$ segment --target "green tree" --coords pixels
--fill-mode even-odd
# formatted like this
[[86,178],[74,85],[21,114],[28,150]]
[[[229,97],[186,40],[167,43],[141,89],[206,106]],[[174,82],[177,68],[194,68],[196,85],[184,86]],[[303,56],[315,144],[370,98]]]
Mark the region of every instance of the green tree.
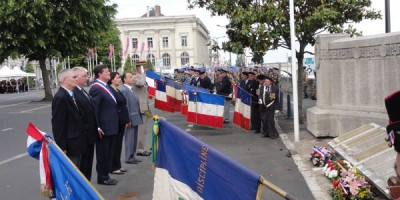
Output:
[[[290,49],[291,46],[290,33],[289,0],[278,0],[274,1],[260,0],[188,0],[190,9],[196,6],[208,9],[212,15],[224,15],[229,19],[229,23],[226,27],[228,36],[230,41],[223,45],[223,48],[229,47],[234,51],[240,51],[245,47],[249,47],[253,53],[252,61],[256,63],[262,63],[266,51],[280,47]],[[341,33],[348,33],[351,35],[362,35],[350,24],[360,22],[365,19],[376,19],[381,18],[380,12],[370,8],[371,4],[371,0],[334,0],[294,0],[296,41],[299,43],[299,47],[296,51],[296,56],[298,63],[298,93],[300,94],[303,87],[303,62],[306,46],[315,44],[316,35],[322,32]],[[302,98],[299,94],[299,113],[302,113]],[[303,123],[302,115],[300,114],[300,122]]]
[[124,71],[133,71],[134,66],[132,62],[132,60],[129,54],[128,53],[127,58],[124,65]]
[[25,72],[30,73],[34,73],[34,70],[33,66],[31,62],[27,62],[25,69]]
[[236,66],[245,66],[245,55],[243,54],[238,54],[237,57],[236,62]]
[[9,0],[0,2],[0,61],[10,56],[13,58],[23,55],[30,60],[38,60],[42,73],[45,90],[45,100],[52,100],[52,95],[50,87],[49,73],[45,64],[47,58],[55,57],[66,57],[70,55],[82,54],[87,51],[88,47],[94,46],[96,41],[100,41],[100,33],[110,28],[113,22],[112,20],[116,12],[116,4],[111,5],[107,4],[108,0],[89,0],[85,1],[67,0],[50,0],[22,1]]
[[153,71],[154,71],[154,68],[150,60],[148,58],[147,61],[147,69]]

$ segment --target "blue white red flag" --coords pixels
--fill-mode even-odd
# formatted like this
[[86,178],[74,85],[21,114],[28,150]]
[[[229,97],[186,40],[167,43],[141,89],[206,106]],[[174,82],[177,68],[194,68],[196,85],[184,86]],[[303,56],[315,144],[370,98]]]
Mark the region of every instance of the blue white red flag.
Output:
[[155,102],[155,108],[157,108],[161,110],[170,112],[174,112],[174,108],[169,105],[166,90],[166,83],[162,81],[155,80],[157,87],[155,97],[156,95]]
[[154,200],[166,200],[189,199],[193,200],[204,199],[253,200],[258,199],[257,194],[261,193],[259,183],[260,176],[239,163],[236,162],[210,146],[187,133],[165,120],[161,120],[158,122],[157,144],[158,142],[155,163],[155,171],[153,197]]
[[165,78],[166,88],[167,100],[169,107],[170,107],[174,110],[176,109],[174,109],[176,102],[177,98],[175,97],[176,93],[175,84],[174,80],[173,80],[169,78]]
[[174,108],[175,111],[181,112],[182,106],[182,97],[183,87],[182,83],[178,82],[174,82],[175,84],[174,83],[175,91],[175,99],[176,97]]
[[[67,199],[71,200],[88,199],[104,199],[85,177],[81,174],[74,164],[68,159],[62,151],[52,140],[49,136],[36,128],[33,124],[30,123],[27,128],[28,137],[27,148],[30,155],[36,158],[40,153],[40,160],[48,160],[48,165],[44,162],[44,169],[45,177],[42,177],[42,169],[41,172],[41,184],[46,184],[43,188],[48,191],[42,191],[49,197],[55,198],[58,200],[63,200]],[[44,149],[48,149],[48,152],[43,152]],[[39,148],[39,146],[44,146],[44,148]],[[48,183],[48,178],[51,183]],[[41,161],[40,168],[43,161]],[[44,179],[46,183],[43,183]]]
[[123,54],[124,57],[127,55],[129,47],[129,37],[127,37],[126,40],[126,46],[125,50]]
[[[190,92],[196,91],[194,92],[200,92],[209,93],[209,90],[199,87],[189,85],[189,82],[186,83],[183,83],[182,99],[181,114],[183,115],[187,115],[188,109],[189,96],[188,96]],[[189,78],[188,80],[190,80]]]
[[221,128],[223,127],[223,123],[224,105],[225,97],[220,95],[213,94],[200,92],[189,92],[189,99],[187,117],[187,121],[202,125],[204,125]]
[[233,123],[247,130],[251,129],[250,128],[251,107],[251,94],[246,91],[242,88],[241,87],[237,87],[237,92],[238,90],[237,97],[235,103],[235,108],[234,112]]
[[111,60],[114,52],[114,47],[111,43],[109,46],[109,53],[108,60]]
[[153,71],[147,70],[146,73],[146,81],[148,85],[148,95],[149,99],[152,99],[153,96],[155,96],[156,90],[156,84],[155,80],[161,80],[161,76]]
[[145,45],[144,41],[143,43],[142,41],[141,52],[141,56],[139,57],[142,57],[144,51]]

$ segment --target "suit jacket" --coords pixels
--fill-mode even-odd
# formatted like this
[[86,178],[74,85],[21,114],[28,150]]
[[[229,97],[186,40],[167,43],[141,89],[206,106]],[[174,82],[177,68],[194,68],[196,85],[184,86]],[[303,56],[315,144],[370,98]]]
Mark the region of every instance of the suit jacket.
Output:
[[[107,93],[103,88],[95,84],[90,88],[89,94],[92,98],[95,110],[96,120],[98,125],[102,130],[106,136],[117,135],[119,127],[119,123],[117,107],[117,102],[109,95],[113,92],[109,89]],[[97,81],[95,82],[99,84],[104,84]]]
[[120,88],[120,90],[123,96],[126,98],[127,102],[127,106],[129,115],[129,119],[132,125],[133,126],[137,126],[144,123],[142,117],[139,103],[139,99],[136,93],[130,88],[129,88],[125,85],[121,85]]
[[250,84],[250,92],[252,96],[252,105],[257,105],[258,107],[259,92],[260,90],[259,89],[260,85],[258,81],[256,80],[249,80]]
[[67,155],[80,155],[84,149],[85,135],[84,137],[85,128],[82,114],[79,108],[75,104],[73,99],[66,89],[60,87],[53,99],[52,104],[52,129],[54,138],[57,144],[62,150],[67,151]]
[[201,82],[200,84],[200,79],[198,76],[196,81],[196,77],[192,77],[190,83],[190,85],[198,87],[200,87]]
[[248,92],[252,91],[250,89],[251,85],[250,87],[251,81],[249,80],[247,80],[247,84],[245,80],[243,80],[239,83],[239,87],[240,87],[246,91]]
[[134,77],[134,82],[132,88],[136,93],[138,97],[140,106],[140,109],[142,113],[148,110],[150,110],[148,100],[148,93],[147,88],[148,86],[146,82],[146,75],[144,75],[136,74]]
[[[264,111],[268,110],[271,111],[271,110],[275,112],[275,107],[278,103],[279,88],[277,86],[273,85],[270,86],[270,91],[265,91],[265,98],[264,96],[264,90],[266,90],[266,86],[264,84],[261,88],[260,86],[260,92],[259,99],[261,100],[262,104],[259,108],[260,108],[260,111]],[[268,108],[266,107],[272,102],[273,102]],[[265,102],[264,100],[265,99]]]
[[85,93],[81,90],[79,88],[75,88],[73,92],[74,96],[79,107],[83,113],[83,118],[85,130],[85,133],[87,138],[87,142],[90,144],[95,144],[98,140],[98,127],[96,122],[95,111],[93,103],[91,97],[85,92]]
[[117,108],[118,114],[119,124],[124,126],[131,121],[129,119],[129,114],[127,106],[127,100],[124,96],[118,88],[118,90],[114,90],[114,88],[111,88],[116,99],[117,103]]
[[200,83],[200,87],[207,89],[211,92],[209,93],[212,93],[214,89],[213,86],[213,85],[210,78],[207,76],[205,76],[204,79],[200,79],[199,77]]
[[224,76],[226,77],[223,77],[218,88],[217,89],[217,94],[225,96],[227,96],[232,93],[232,86],[230,81],[228,77],[229,76]]

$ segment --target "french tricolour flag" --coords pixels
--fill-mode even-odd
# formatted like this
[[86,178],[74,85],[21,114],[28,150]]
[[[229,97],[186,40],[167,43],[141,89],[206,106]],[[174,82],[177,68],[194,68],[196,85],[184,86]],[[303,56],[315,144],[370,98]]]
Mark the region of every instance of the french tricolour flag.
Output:
[[222,128],[223,126],[224,99],[224,96],[214,94],[199,92],[189,92],[189,101],[188,106],[187,121],[202,125],[206,125],[209,126]]
[[175,97],[176,93],[175,84],[174,80],[173,80],[169,78],[165,78],[166,88],[167,100],[169,107],[173,108],[175,110],[176,99],[178,99]]
[[166,90],[166,83],[162,81],[155,80],[157,87],[155,97],[156,95],[155,102],[155,108],[157,108],[161,110],[170,112],[174,112],[174,108],[169,105]]
[[156,87],[156,83],[155,80],[161,80],[161,76],[153,71],[147,70],[146,73],[146,81],[148,85],[148,95],[149,99],[152,99],[153,96],[155,96]]
[[182,106],[182,96],[183,88],[182,83],[178,82],[175,82],[174,86],[175,88],[175,99],[176,97],[175,101],[174,110],[180,112],[181,112]]
[[153,200],[174,200],[183,199],[192,200],[208,199],[251,200],[256,200],[259,192],[259,175],[229,158],[210,146],[194,137],[165,120],[159,120],[159,132],[157,133],[158,141],[158,149],[156,153]]
[[237,87],[237,96],[235,104],[235,108],[234,112],[233,123],[249,131],[250,127],[251,105],[251,94],[247,92],[242,88],[241,87]]
[[65,200],[63,199],[76,200],[83,199],[100,200],[104,199],[99,193],[81,173],[50,137],[50,136],[37,129],[34,125],[30,123],[27,128],[28,137],[27,144],[27,152],[33,157],[40,160],[40,165],[41,184],[45,186],[41,188],[43,193],[47,197],[52,197],[58,200]]
[[183,115],[187,115],[188,109],[189,96],[188,96],[190,92],[194,92],[192,91],[198,92],[209,93],[209,90],[199,87],[189,85],[189,83],[183,83],[182,100],[181,114]]

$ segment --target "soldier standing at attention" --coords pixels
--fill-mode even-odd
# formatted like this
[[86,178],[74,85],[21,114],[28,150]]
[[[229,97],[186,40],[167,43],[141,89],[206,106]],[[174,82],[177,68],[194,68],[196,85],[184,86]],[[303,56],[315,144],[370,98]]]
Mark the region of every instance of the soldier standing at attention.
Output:
[[217,94],[224,96],[225,96],[224,113],[224,123],[229,123],[229,118],[230,112],[229,114],[230,108],[230,106],[232,98],[228,96],[232,93],[232,87],[231,82],[228,77],[227,75],[227,71],[223,69],[220,69],[219,72],[220,72],[219,77],[222,80],[217,88]]
[[[274,114],[275,116],[275,108],[278,103],[278,99],[276,98],[279,92],[279,90],[276,86],[272,84],[273,80],[269,77],[264,75],[259,75],[257,78],[261,80],[265,80],[260,89],[259,101],[260,107],[259,107],[263,130],[264,137],[269,137],[273,139],[277,138],[279,135],[275,127]],[[260,82],[260,86],[262,82],[260,81]]]

